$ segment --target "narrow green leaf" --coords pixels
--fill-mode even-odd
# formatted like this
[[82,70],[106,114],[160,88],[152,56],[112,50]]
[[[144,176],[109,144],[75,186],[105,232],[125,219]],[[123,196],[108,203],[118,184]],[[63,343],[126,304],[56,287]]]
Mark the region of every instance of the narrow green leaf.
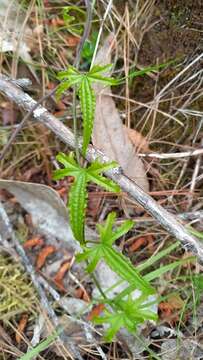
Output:
[[88,172],[87,177],[88,177],[88,181],[91,181],[104,188],[108,191],[113,192],[120,192],[120,187],[115,183],[109,179],[106,178],[100,175],[92,175],[92,174]]
[[84,76],[80,85],[79,90],[79,95],[81,106],[82,113],[83,117],[83,141],[82,152],[84,156],[86,153],[87,147],[90,141],[93,127],[93,125],[95,110],[96,103],[95,96],[94,92],[87,77],[85,76]]
[[74,235],[77,240],[82,243],[84,242],[84,227],[85,215],[85,211],[87,204],[87,193],[86,184],[87,184],[85,171],[81,171],[77,176],[74,183],[71,187],[69,194],[69,203],[70,221],[71,227]]
[[178,266],[180,266],[187,262],[188,262],[195,259],[195,257],[190,257],[183,259],[179,260],[167,265],[163,266],[160,267],[160,268],[153,271],[149,273],[144,276],[144,279],[148,281],[151,281],[161,276],[165,273],[174,269]]
[[92,75],[88,74],[88,78],[90,82],[97,82],[101,83],[105,85],[114,86],[118,85],[120,83],[119,80],[115,79],[111,77],[104,77],[100,75],[94,74],[96,75]]
[[20,356],[19,360],[31,360],[37,357],[40,353],[41,352],[48,348],[51,343],[57,338],[62,331],[63,329],[60,327],[57,328],[55,332],[46,338],[48,339],[46,339],[39,344],[37,346],[30,350],[25,354],[21,357]]
[[188,229],[191,234],[202,240],[203,240],[203,232],[200,232],[196,230],[191,227],[188,228]]
[[149,294],[153,294],[155,292],[153,288],[151,286],[136,270],[126,257],[122,254],[117,252],[112,248],[108,246],[104,246],[104,258],[110,268],[118,274],[120,275],[120,277],[131,284],[135,284],[137,288],[144,292],[145,293]]
[[56,156],[57,161],[61,163],[66,167],[70,169],[76,170],[80,169],[80,168],[76,162],[74,158],[72,153],[71,153],[68,155],[65,154],[61,152]]
[[115,168],[119,167],[119,164],[115,161],[110,162],[106,163],[103,164],[96,160],[95,162],[91,164],[88,168],[88,173],[91,173],[93,175],[97,175],[113,168]]
[[98,65],[94,65],[90,71],[89,70],[88,75],[93,75],[94,73],[94,75],[98,74],[103,73],[111,69],[112,68],[112,64],[108,64],[106,65],[102,65],[104,66]]
[[62,71],[57,74],[57,79],[61,80],[65,79],[69,79],[70,76],[74,76],[81,77],[81,75],[79,71],[74,67],[70,65],[69,65],[68,69],[64,71]]
[[123,224],[114,231],[113,232],[113,236],[111,238],[111,242],[110,240],[109,245],[114,243],[115,241],[116,240],[125,234],[134,226],[134,222],[131,220],[125,220]]
[[153,255],[143,263],[138,265],[137,268],[138,271],[140,272],[151,266],[156,262],[170,254],[170,253],[178,247],[180,246],[180,242],[176,242],[165,249],[163,250],[158,252],[155,256]]
[[70,86],[71,86],[69,81],[64,81],[66,82],[62,82],[61,85],[60,83],[56,91],[56,100],[58,101],[64,92],[67,91]]
[[71,169],[63,168],[65,169],[59,169],[54,171],[53,174],[53,180],[58,180],[62,179],[67,176],[76,176],[78,172],[78,170],[75,171]]

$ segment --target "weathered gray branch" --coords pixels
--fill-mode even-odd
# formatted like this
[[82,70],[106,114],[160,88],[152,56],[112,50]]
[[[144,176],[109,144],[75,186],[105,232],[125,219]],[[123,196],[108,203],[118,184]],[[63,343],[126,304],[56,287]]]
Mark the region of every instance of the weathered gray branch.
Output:
[[[140,188],[130,179],[124,175],[120,169],[113,170],[109,170],[105,175],[110,178],[120,185],[121,189],[128,194],[156,219],[158,223],[162,225],[169,233],[182,242],[183,246],[188,250],[188,249],[198,256],[199,260],[203,263],[203,245],[187,231],[183,225],[176,220],[175,216],[171,214],[161,206],[150,196]],[[49,129],[66,144],[71,148],[74,149],[74,134],[56,118],[40,105],[33,112],[34,119],[45,125]],[[17,104],[21,108],[28,112],[36,105],[36,101],[23,91],[20,87],[15,85],[10,79],[0,74],[0,92],[4,93],[9,99]],[[108,161],[107,157],[99,151],[93,147],[89,146],[86,157],[89,162],[93,162],[95,159],[99,159],[104,162]]]

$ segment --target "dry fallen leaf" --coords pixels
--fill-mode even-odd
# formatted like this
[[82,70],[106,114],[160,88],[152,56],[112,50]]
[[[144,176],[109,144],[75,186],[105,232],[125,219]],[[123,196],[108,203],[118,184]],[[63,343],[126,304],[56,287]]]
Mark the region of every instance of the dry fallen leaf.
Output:
[[36,246],[40,246],[44,245],[44,240],[39,236],[35,236],[37,237],[34,237],[26,241],[23,245],[24,249],[31,249]]
[[22,339],[22,335],[24,331],[28,321],[28,314],[23,314],[20,319],[17,329],[15,336],[17,344],[19,345]]
[[36,262],[36,266],[37,270],[39,270],[43,267],[48,256],[52,254],[56,251],[55,247],[51,245],[47,245],[49,246],[46,246],[42,249],[38,255]]
[[127,134],[131,142],[137,150],[140,150],[145,153],[149,152],[149,145],[147,140],[141,133],[136,130],[129,128],[124,125],[124,130]]
[[95,306],[88,315],[87,318],[88,322],[89,321],[93,320],[94,317],[99,316],[102,312],[104,310],[105,306],[104,304],[99,304]]
[[[110,87],[105,87],[101,84],[97,83],[94,87],[96,94],[96,106],[95,119],[92,139],[94,146],[102,151],[107,156],[111,159],[117,161],[123,169],[125,174],[136,182],[143,190],[148,191],[149,189],[149,185],[144,166],[141,160],[137,155],[135,149],[128,136],[126,131],[124,129],[122,121],[113,99]],[[111,34],[105,41],[104,44],[99,51],[94,64],[105,65],[111,63],[111,54],[110,52],[114,38]]]
[[71,261],[67,261],[63,263],[60,267],[54,278],[54,281],[56,285],[57,285],[60,290],[65,291],[66,291],[63,283],[63,279],[68,270],[70,269],[71,265]]

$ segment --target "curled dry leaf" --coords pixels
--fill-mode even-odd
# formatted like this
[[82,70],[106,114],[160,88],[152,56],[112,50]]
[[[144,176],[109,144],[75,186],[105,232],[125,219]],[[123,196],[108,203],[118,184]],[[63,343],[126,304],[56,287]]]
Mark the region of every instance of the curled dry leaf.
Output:
[[[141,160],[137,155],[134,147],[125,130],[117,108],[113,99],[110,87],[105,87],[101,84],[97,83],[94,87],[96,95],[96,108],[94,126],[92,139],[94,146],[100,150],[111,159],[117,161],[123,169],[125,174],[136,182],[143,190],[148,191],[149,189],[149,185],[144,166]],[[111,48],[115,38],[111,35],[105,40],[104,44],[99,51],[94,64],[105,65],[111,63]]]
[[54,278],[54,281],[56,285],[57,285],[60,290],[65,291],[66,291],[63,283],[63,279],[68,270],[70,269],[71,265],[71,261],[67,261],[63,263],[56,274]]
[[41,237],[37,236],[35,237],[34,237],[26,241],[23,245],[24,249],[31,249],[36,246],[40,246],[44,245],[44,241]]
[[93,320],[94,317],[99,316],[102,312],[104,310],[105,306],[104,304],[99,304],[95,306],[90,312],[87,317],[88,322],[89,321]]
[[24,331],[28,321],[28,314],[23,314],[20,319],[17,329],[15,336],[15,337],[17,344],[21,344],[20,343],[22,339],[22,335]]
[[51,245],[47,246],[45,246],[40,252],[38,255],[36,262],[36,266],[37,270],[40,270],[44,265],[48,256],[52,254],[56,251],[55,247]]
[[76,298],[84,300],[86,302],[90,302],[90,298],[86,290],[85,289],[84,287],[82,290],[81,286],[80,288],[77,288],[74,293],[74,294]]

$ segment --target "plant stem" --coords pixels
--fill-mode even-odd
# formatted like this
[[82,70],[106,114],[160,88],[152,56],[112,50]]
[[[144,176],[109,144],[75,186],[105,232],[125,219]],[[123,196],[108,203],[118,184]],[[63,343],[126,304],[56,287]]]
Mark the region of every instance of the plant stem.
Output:
[[[94,2],[92,4],[92,0],[86,0],[87,13],[87,17],[84,30],[83,35],[77,49],[76,59],[75,60],[74,65],[78,70],[81,57],[81,55],[85,42],[87,39],[89,35],[91,28],[92,14],[93,10]],[[77,106],[76,91],[76,86],[74,86],[73,91],[73,127],[75,138],[75,150],[77,163],[80,165],[80,156],[79,147],[78,136],[77,115],[77,111],[76,104]]]

